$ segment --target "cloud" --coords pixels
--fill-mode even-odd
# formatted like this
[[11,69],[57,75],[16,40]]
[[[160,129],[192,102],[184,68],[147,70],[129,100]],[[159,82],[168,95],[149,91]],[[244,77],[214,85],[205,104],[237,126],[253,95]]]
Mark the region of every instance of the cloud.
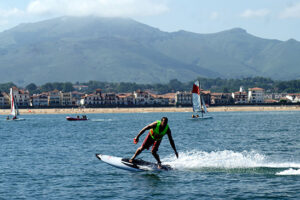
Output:
[[157,15],[168,11],[168,7],[160,1],[156,0],[84,0],[86,1],[78,0],[33,0],[27,7],[27,13],[33,15],[49,16],[56,15],[81,16],[93,15],[97,16],[108,17],[125,17]]
[[12,8],[14,9],[6,10],[0,10],[0,18],[4,18],[17,17],[24,15],[24,11],[20,10],[16,8]]
[[268,15],[271,12],[267,9],[263,9],[255,10],[248,9],[244,11],[241,15],[241,17],[248,18],[264,17]]
[[210,15],[210,19],[214,20],[218,18],[219,18],[219,13],[214,11],[214,13],[213,11]]
[[297,4],[296,4],[284,9],[280,14],[279,17],[284,19],[289,18],[300,18],[300,3],[299,3]]

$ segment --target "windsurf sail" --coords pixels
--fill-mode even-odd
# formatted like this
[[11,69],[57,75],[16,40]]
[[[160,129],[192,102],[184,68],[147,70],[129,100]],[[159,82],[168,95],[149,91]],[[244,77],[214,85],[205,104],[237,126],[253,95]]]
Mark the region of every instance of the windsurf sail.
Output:
[[192,96],[193,108],[193,112],[201,112],[201,105],[200,92],[199,81],[196,81],[193,85]]
[[10,101],[11,105],[11,115],[14,117],[18,116],[19,114],[18,108],[15,102],[14,96],[13,94],[13,90],[14,89],[10,88],[10,99],[11,103]]
[[207,109],[203,96],[201,96],[202,104],[203,109],[204,113],[207,113],[208,112]]
[[200,83],[201,82],[197,81],[193,84],[192,96],[193,110],[193,112],[197,113],[201,113],[201,114],[200,118],[199,115],[193,115],[193,118],[199,118],[204,119],[213,118],[210,116],[204,116],[204,114],[206,114],[208,112],[207,109],[204,99],[203,95],[201,95],[200,87]]

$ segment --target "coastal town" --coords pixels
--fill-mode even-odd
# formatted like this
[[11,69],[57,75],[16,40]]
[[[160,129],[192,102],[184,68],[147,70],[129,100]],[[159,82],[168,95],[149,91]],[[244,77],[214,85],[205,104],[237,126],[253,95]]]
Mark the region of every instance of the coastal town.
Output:
[[[92,93],[86,93],[81,89],[87,86],[75,86],[76,90],[72,92],[66,92],[55,90],[38,94],[30,94],[28,90],[20,89],[14,86],[12,89],[16,105],[21,108],[40,108],[83,107],[89,108],[98,107],[145,107],[188,106],[192,106],[192,91],[178,91],[173,93],[157,94],[157,92],[149,90],[142,91],[138,90],[128,93],[116,93],[112,92],[108,93],[103,93],[101,89],[97,89]],[[295,104],[300,103],[300,93],[267,93],[264,89],[257,87],[245,89],[241,86],[239,91],[231,93],[216,93],[201,89],[200,92],[208,106],[237,105],[249,105],[282,104]],[[10,96],[5,92],[0,92],[0,108],[10,108]]]

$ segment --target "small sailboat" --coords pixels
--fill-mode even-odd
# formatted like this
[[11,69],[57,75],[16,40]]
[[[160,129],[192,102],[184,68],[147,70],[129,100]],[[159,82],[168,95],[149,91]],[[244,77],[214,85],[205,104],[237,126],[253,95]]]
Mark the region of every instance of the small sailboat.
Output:
[[[200,88],[200,83],[201,82],[197,81],[193,84],[192,96],[193,108],[193,112],[196,113],[192,115],[192,119],[210,119],[213,117],[206,114],[208,113],[207,109],[203,96],[201,95]],[[201,114],[199,117],[199,113],[201,113]]]
[[8,115],[7,120],[25,120],[26,119],[16,117],[20,115],[19,112],[17,105],[15,102],[15,101],[13,93],[13,89],[11,87],[10,90],[10,99],[11,107],[11,111],[10,115],[13,117],[10,119]]
[[84,121],[88,120],[88,119],[86,115],[82,115],[82,118],[78,117],[80,116],[75,117],[71,117],[67,116],[66,119],[66,120],[71,121]]

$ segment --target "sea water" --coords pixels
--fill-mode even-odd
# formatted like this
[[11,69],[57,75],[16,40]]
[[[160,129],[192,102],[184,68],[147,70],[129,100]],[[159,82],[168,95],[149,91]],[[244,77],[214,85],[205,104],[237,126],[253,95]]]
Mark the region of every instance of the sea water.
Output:
[[[300,112],[285,111],[281,112],[231,112],[209,113],[214,119],[200,120],[191,120],[192,113],[146,113],[124,114],[88,114],[89,121],[68,121],[64,118],[68,115],[23,115],[24,121],[6,121],[4,116],[0,116],[0,199],[160,199],[164,200],[175,199],[300,199]],[[135,173],[115,168],[100,161],[95,157],[95,153],[99,153],[123,157],[131,157],[146,135],[142,135],[140,141],[137,145],[133,144],[133,139],[143,127],[164,116],[168,117],[171,130],[179,155],[177,160],[166,135],[163,140],[159,149],[159,154],[163,163],[171,165],[175,170],[164,172],[143,172]],[[149,151],[145,151],[138,157],[148,161],[155,161]]]

